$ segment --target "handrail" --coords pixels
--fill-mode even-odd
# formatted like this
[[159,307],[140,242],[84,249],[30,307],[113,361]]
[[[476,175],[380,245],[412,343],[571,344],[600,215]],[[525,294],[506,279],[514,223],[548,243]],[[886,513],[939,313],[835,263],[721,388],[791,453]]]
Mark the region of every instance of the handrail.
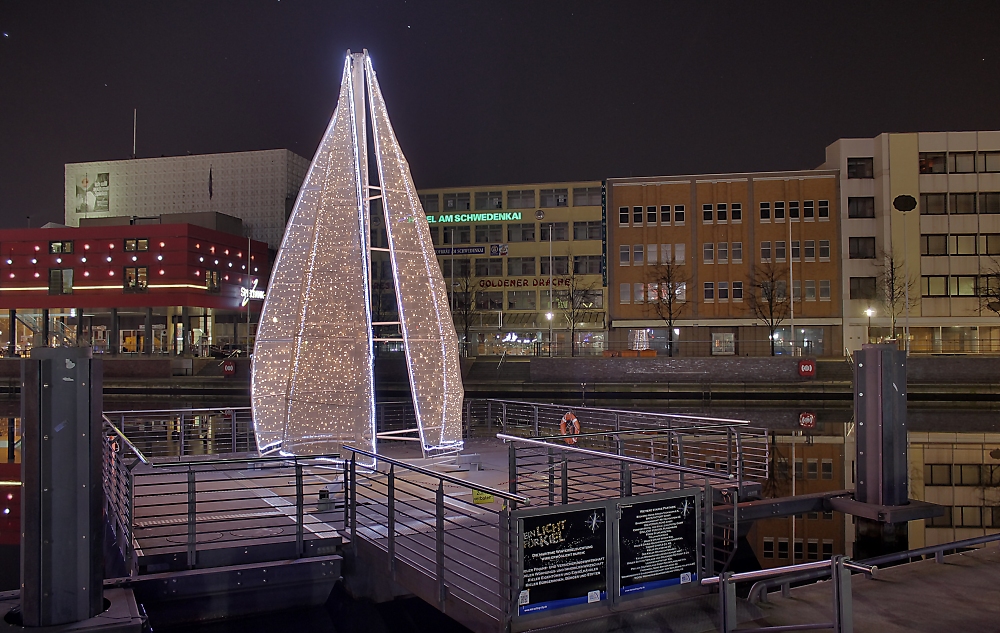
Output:
[[[199,466],[221,464],[252,463],[265,462],[269,463],[310,461],[324,459],[339,462],[343,462],[343,457],[338,454],[314,454],[316,455],[265,456],[234,458],[217,458],[212,455],[204,455],[205,459],[181,461],[166,461],[150,462],[149,466],[156,467]],[[331,463],[332,467],[337,465]]]
[[526,438],[499,433],[495,437],[506,442],[518,442],[590,455],[605,458],[653,467],[662,468],[679,472],[717,479],[728,480],[734,480],[735,476],[722,474],[716,471],[649,460],[628,456],[614,454],[567,445],[561,445],[542,441],[531,438]]
[[106,411],[105,414],[123,415],[138,414],[161,413],[181,413],[205,411],[223,411],[227,410],[240,411],[247,411],[252,408],[249,406],[221,406],[217,407],[206,407],[198,408],[176,409],[135,410]]
[[102,414],[104,422],[110,426],[111,428],[134,453],[143,464],[149,465],[150,463],[146,457],[125,435],[107,416],[106,414]]
[[[1000,540],[1000,533],[965,539],[957,541],[884,555],[859,561],[851,561],[852,565],[870,566],[877,570],[877,566],[930,554],[938,554],[945,551],[975,546]],[[812,573],[798,575],[793,578],[786,578],[779,582],[773,578],[759,581],[752,585],[747,599],[750,603],[759,601],[762,593],[771,588],[793,582],[804,582],[823,576],[823,574]],[[852,569],[856,567],[844,564]]]
[[[804,563],[782,567],[751,571],[732,574],[729,579],[734,582],[738,582],[750,580],[771,578],[799,571],[817,570],[820,569],[829,570],[831,566],[831,562],[827,560],[821,560],[808,563]],[[704,578],[699,583],[704,586],[717,584],[722,581],[720,576]]]
[[[578,438],[608,436],[617,436],[620,438],[624,436],[635,435],[638,437],[643,437],[651,434],[664,435],[668,434],[685,433],[692,430],[702,430],[701,428],[697,429],[685,428],[671,428],[655,427],[653,428],[632,428],[621,430],[568,434],[562,435],[540,436],[535,436],[530,439],[537,440],[563,440],[568,437]],[[714,427],[707,427],[707,430],[718,430]]]
[[391,458],[343,444],[342,448],[349,451],[410,470],[461,486],[485,492],[510,501],[525,505],[529,504],[530,499],[524,496],[477,484],[469,481],[413,465],[404,461]]
[[654,412],[639,412],[624,410],[593,407],[575,407],[554,403],[544,403],[490,398],[486,400],[489,400],[500,403],[525,405],[528,406],[548,406],[574,408],[584,408],[592,412],[617,413],[625,413],[631,415],[637,415],[670,418],[693,420],[706,420],[728,424],[734,424],[742,426],[747,426],[751,423],[747,420],[740,420],[675,414]]

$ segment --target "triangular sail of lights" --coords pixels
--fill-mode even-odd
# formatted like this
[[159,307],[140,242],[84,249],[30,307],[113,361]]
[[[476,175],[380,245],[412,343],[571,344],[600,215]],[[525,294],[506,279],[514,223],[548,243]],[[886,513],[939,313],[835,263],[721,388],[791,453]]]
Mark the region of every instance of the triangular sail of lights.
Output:
[[[366,52],[347,56],[338,106],[316,154],[292,214],[274,268],[258,331],[252,374],[252,398],[258,445],[262,453],[315,454],[339,452],[341,443],[372,450],[375,446],[370,259],[369,199],[382,198],[402,333],[422,449],[426,456],[461,450],[461,415],[463,391],[458,361],[458,345],[444,284],[424,216],[408,168],[389,123],[382,97]],[[366,76],[380,186],[368,186],[364,90]]]

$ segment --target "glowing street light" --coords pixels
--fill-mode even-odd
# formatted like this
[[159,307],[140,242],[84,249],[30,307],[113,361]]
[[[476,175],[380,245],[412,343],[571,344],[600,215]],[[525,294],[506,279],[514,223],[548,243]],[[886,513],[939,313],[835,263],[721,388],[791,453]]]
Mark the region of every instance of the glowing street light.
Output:
[[871,325],[871,317],[875,314],[875,310],[869,307],[865,310],[865,314],[866,314],[868,318],[867,335],[867,342],[871,343],[870,329]]

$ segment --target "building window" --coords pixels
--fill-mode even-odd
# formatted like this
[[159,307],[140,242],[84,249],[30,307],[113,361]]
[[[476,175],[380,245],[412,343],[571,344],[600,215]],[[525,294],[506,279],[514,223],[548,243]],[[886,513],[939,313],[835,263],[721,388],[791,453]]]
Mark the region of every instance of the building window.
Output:
[[859,299],[870,300],[876,298],[876,277],[850,277],[850,299]]
[[973,297],[978,296],[977,287],[977,276],[950,276],[949,296],[962,296]]
[[800,220],[800,209],[798,201],[791,201],[788,203],[789,207],[789,220]]
[[[578,307],[585,309],[601,309],[604,307],[603,300],[603,290],[596,289],[590,290],[580,290],[576,291],[576,296],[578,300]],[[655,299],[655,289],[652,294]]]
[[713,302],[715,297],[715,287],[713,282],[704,282],[704,298],[705,302]]
[[942,174],[946,173],[946,155],[942,152],[919,152],[919,174]]
[[825,480],[833,480],[833,463],[832,459],[823,459],[821,463],[821,478]]
[[703,263],[710,264],[714,263],[714,243],[703,243]]
[[741,223],[742,217],[742,203],[731,203],[731,221],[734,223]]
[[220,276],[218,271],[212,270],[206,270],[205,272],[206,290],[211,293],[218,293],[221,291]]
[[960,153],[948,153],[948,169],[949,173],[975,173],[975,152],[962,152]]
[[921,296],[928,297],[942,297],[947,296],[948,286],[947,284],[948,280],[948,276],[921,276]]
[[680,226],[684,225],[685,221],[685,205],[674,205],[674,224]]
[[793,544],[794,550],[794,558],[797,560],[801,560],[803,557],[803,543],[802,539],[795,539]]
[[976,214],[976,207],[975,203],[976,193],[952,193],[950,196],[949,214]]
[[731,246],[731,255],[733,263],[742,263],[742,242],[733,242]]
[[927,215],[943,215],[947,213],[947,194],[943,193],[926,193],[920,195],[920,213]]
[[664,264],[672,263],[671,244],[660,244],[660,262]]
[[524,224],[508,224],[508,242],[535,242],[535,224],[531,223]]
[[788,559],[789,555],[789,542],[787,538],[778,538],[778,559]]
[[979,167],[978,172],[1000,172],[1000,152],[982,152],[978,154]]
[[48,293],[51,295],[59,295],[72,294],[73,290],[73,269],[49,269],[49,276]]
[[494,277],[503,275],[503,258],[477,258],[475,261],[475,275],[478,277]]
[[849,259],[875,259],[875,237],[849,237]]
[[586,188],[573,188],[573,206],[577,207],[582,206],[602,206],[602,192],[601,187],[590,187]]
[[669,225],[671,217],[671,205],[660,205],[660,225]]
[[646,261],[648,265],[653,265],[657,264],[657,244],[646,244]]
[[643,207],[639,206],[633,206],[633,215],[632,222],[634,226],[641,226],[643,218]]
[[539,206],[544,207],[564,207],[568,206],[568,189],[546,189],[540,190],[540,201]]
[[433,245],[436,246],[440,245],[440,227],[434,226],[429,227],[429,231]]
[[971,234],[965,235],[949,235],[949,254],[954,255],[977,255],[977,235]]
[[713,204],[703,204],[703,223],[708,224],[712,222],[714,213],[713,212]]
[[814,458],[806,460],[806,479],[818,479],[818,460]]
[[503,234],[502,225],[496,224],[498,225],[476,225],[475,230],[475,239],[476,243],[498,243],[503,241]]
[[734,302],[743,301],[743,281],[733,281],[732,284],[732,299]]
[[467,225],[463,226],[458,226],[442,227],[443,241],[444,244],[470,244],[470,239],[471,227]]
[[512,310],[535,310],[537,293],[534,291],[509,291],[507,294],[508,304],[507,309]]
[[503,310],[503,292],[483,292],[481,291],[476,293],[476,307],[480,310]]
[[820,301],[831,301],[831,284],[830,280],[820,280],[819,284],[820,294]]
[[822,542],[822,556],[824,560],[828,560],[832,558],[833,552],[833,540],[829,539],[824,539]]
[[620,226],[627,226],[629,222],[629,207],[619,207],[619,222]]
[[644,296],[644,287],[642,283],[634,283],[633,286],[633,291],[634,303],[638,304],[643,302]]
[[765,537],[763,540],[763,558],[769,559],[774,558],[775,553],[774,542],[774,537]]
[[818,560],[819,556],[819,543],[818,539],[808,539],[807,544],[807,558],[810,560]]
[[982,523],[982,506],[959,506],[954,508],[955,527],[981,527]]
[[[469,276],[471,265],[470,259],[466,258],[458,259],[446,258],[442,260],[442,273],[443,277],[448,278],[454,277],[463,278]],[[387,271],[383,271],[383,279],[391,278],[391,272]]]
[[718,294],[718,298],[720,302],[725,302],[729,300],[729,286],[728,282],[718,282],[718,286],[717,288]]
[[801,292],[801,280],[793,280],[792,285],[792,293],[793,300],[797,301],[801,301],[802,297]]
[[770,222],[771,215],[770,204],[769,202],[760,202],[760,220],[763,222]]
[[805,261],[815,261],[815,240],[806,240],[804,243],[804,257]]
[[728,263],[728,242],[720,242],[717,246],[717,260],[719,264]]
[[875,201],[874,197],[848,197],[848,218],[875,218],[874,210],[875,206]]
[[949,507],[945,507],[943,516],[935,517],[925,520],[925,525],[929,527],[952,527],[952,512],[953,508]]
[[847,159],[847,173],[849,179],[867,179],[874,178],[873,157],[856,157]]
[[439,212],[439,194],[423,194],[418,196],[425,213],[430,214]]
[[507,261],[508,276],[534,276],[536,269],[534,257],[508,257]]
[[1000,214],[1000,193],[994,192],[984,192],[980,194],[980,205],[979,209],[981,214]]
[[502,209],[502,202],[503,196],[502,192],[496,191],[498,192],[475,192],[475,210],[493,210]]
[[816,284],[815,280],[806,280],[805,285],[805,301],[816,301]]
[[540,274],[544,276],[552,274],[555,275],[569,275],[569,260],[568,256],[555,256],[551,258],[552,267],[551,274],[549,268],[550,258],[544,255],[540,258]]
[[[148,267],[126,267],[124,270],[123,280],[125,292],[146,292],[148,285]],[[216,279],[218,274],[216,271]]]
[[53,242],[49,242],[49,254],[73,254],[73,241],[55,241]]
[[573,263],[573,269],[575,274],[602,274],[602,255],[586,255],[584,256],[574,256]]
[[555,223],[543,223],[540,225],[541,233],[541,241],[545,242],[550,241],[549,233],[552,232],[551,241],[568,241],[569,237],[569,227],[568,222],[557,222]]
[[619,262],[620,266],[629,266],[631,258],[631,249],[629,245],[621,245],[619,248],[620,258]]
[[828,221],[830,216],[829,207],[829,200],[820,200],[818,203],[818,217],[820,221]]
[[450,211],[470,210],[470,193],[443,193],[444,210]]
[[646,221],[647,225],[651,226],[655,226],[657,222],[657,206],[646,206],[646,215],[647,213]]
[[727,222],[727,215],[728,211],[727,204],[723,203],[716,204],[716,216],[717,222],[722,223]]
[[981,236],[981,253],[987,255],[1000,255],[1000,234],[986,234]]
[[619,292],[620,302],[622,304],[630,304],[630,283],[621,283]]
[[785,202],[780,201],[774,203],[774,217],[773,215],[775,221],[784,221],[785,217]]
[[535,207],[535,190],[531,189],[527,190],[511,190],[507,192],[507,199],[508,209],[523,209]]
[[776,241],[775,244],[774,253],[776,261],[780,262],[784,262],[786,259],[786,241]]
[[126,239],[124,242],[124,250],[127,252],[144,252],[148,251],[149,245],[148,239]]
[[589,221],[587,222],[573,222],[573,240],[602,240],[602,225],[601,221]]
[[766,263],[770,262],[771,258],[771,241],[763,241],[760,248],[761,256],[761,262]]
[[675,244],[673,249],[674,253],[674,262],[677,264],[685,264],[685,255],[686,245],[682,243],[678,243],[680,244]]
[[801,255],[800,240],[793,240],[791,243],[791,257],[792,261],[801,261]]
[[643,258],[644,248],[642,244],[637,244],[633,246],[633,265],[639,266],[643,264]]
[[805,221],[814,221],[815,208],[814,201],[808,200],[803,202],[803,216]]
[[819,253],[820,261],[830,261],[830,240],[819,240]]

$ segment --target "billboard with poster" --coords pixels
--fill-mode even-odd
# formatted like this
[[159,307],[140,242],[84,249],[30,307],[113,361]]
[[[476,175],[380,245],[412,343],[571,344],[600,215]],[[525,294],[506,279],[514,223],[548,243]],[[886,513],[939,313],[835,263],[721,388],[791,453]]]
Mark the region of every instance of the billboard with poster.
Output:
[[76,195],[75,210],[77,214],[98,213],[106,213],[110,212],[109,197],[109,173],[103,172],[95,174],[93,178],[87,173],[80,176],[76,182]]

